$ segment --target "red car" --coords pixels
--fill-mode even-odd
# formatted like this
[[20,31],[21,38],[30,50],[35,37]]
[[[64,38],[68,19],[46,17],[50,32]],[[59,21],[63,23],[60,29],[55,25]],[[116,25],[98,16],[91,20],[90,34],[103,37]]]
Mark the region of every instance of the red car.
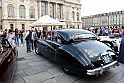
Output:
[[17,48],[10,45],[10,44],[7,39],[0,37],[0,83],[11,83],[12,81],[12,79],[14,75],[14,73],[16,69],[17,61],[16,61],[18,54]]

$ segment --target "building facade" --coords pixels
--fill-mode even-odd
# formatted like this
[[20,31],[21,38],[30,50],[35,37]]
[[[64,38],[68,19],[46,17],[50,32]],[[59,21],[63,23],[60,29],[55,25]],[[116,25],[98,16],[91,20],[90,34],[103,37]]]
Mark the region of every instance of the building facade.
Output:
[[120,11],[112,12],[107,13],[99,14],[89,16],[85,16],[81,18],[82,22],[82,28],[98,27],[122,27],[120,26],[124,25],[124,10]]
[[48,15],[53,18],[65,23],[67,24],[63,26],[59,26],[59,27],[64,28],[82,28],[81,17],[81,7],[80,0],[0,0],[0,29],[16,29],[14,28],[23,29],[30,29],[29,24],[30,24],[35,21],[39,18],[44,15]]

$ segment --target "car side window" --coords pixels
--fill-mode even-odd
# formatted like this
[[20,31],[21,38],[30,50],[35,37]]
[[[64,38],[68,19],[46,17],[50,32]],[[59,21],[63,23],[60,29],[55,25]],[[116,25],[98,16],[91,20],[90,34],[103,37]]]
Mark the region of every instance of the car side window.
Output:
[[52,41],[58,42],[57,41],[57,33],[52,32],[52,37],[51,35],[52,39],[51,37]]
[[52,41],[59,43],[61,43],[61,38],[59,34],[52,32],[52,37],[51,35],[52,39],[51,37]]
[[57,36],[57,41],[58,43],[62,43],[62,39],[60,35]]
[[49,37],[47,37],[47,40],[50,40],[58,43],[62,43],[62,39],[60,35],[54,32],[48,32]]
[[46,36],[47,38],[45,39],[50,40],[51,40],[51,31],[49,31],[49,33],[48,31],[46,35],[48,36]]

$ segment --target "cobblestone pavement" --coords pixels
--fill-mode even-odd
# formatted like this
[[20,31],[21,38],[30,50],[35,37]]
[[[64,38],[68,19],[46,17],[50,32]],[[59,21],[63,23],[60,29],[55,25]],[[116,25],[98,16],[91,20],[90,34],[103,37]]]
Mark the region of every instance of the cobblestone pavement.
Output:
[[26,46],[21,45],[21,46],[18,47],[19,54],[17,62],[18,63],[16,72],[15,73],[14,78],[12,82],[13,83],[117,83],[117,79],[119,70],[119,67],[114,68],[109,70],[105,72],[103,76],[97,76],[99,77],[93,76],[88,76],[82,77],[75,75],[67,75],[63,72],[61,68],[57,66],[58,65],[47,58],[41,55],[36,55],[35,52],[27,53],[26,52]]

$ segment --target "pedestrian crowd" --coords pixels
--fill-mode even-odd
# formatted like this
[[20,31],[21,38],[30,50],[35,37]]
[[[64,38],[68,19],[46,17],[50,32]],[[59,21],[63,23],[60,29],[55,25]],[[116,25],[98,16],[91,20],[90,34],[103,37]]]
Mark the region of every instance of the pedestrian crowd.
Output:
[[26,44],[27,52],[28,53],[33,51],[34,49],[34,48],[37,38],[45,39],[47,35],[47,30],[42,30],[44,31],[38,30],[37,29],[33,27],[29,30],[27,30],[23,29],[19,30],[16,28],[15,30],[11,29],[7,30],[9,29],[5,29],[4,31],[0,31],[0,37],[4,37],[5,38],[9,41],[12,46],[19,46],[20,44],[24,44],[22,45]]
[[123,31],[121,27],[116,27],[118,26],[114,27],[100,27],[96,28],[90,27],[92,28],[86,28],[86,30],[88,30],[94,33],[98,36],[107,36],[112,34],[113,33],[117,33],[121,38],[122,32]]
[[23,29],[19,30],[16,28],[15,30],[11,29],[7,30],[9,29],[5,29],[4,31],[0,31],[0,37],[3,37],[7,39],[11,44],[11,45],[15,46],[13,45],[20,46],[18,45],[23,43],[23,37],[25,33],[25,30]]

